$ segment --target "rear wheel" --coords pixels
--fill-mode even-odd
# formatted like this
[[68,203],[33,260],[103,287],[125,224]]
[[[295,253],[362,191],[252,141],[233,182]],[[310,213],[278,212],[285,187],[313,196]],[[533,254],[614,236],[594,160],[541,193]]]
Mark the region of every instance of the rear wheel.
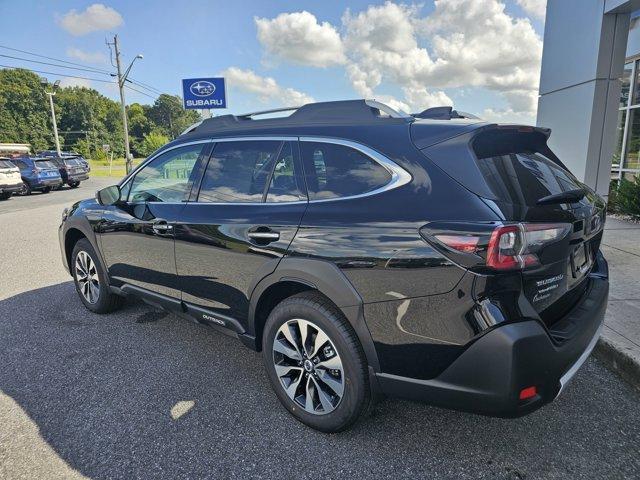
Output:
[[26,195],[31,195],[32,191],[32,190],[28,182],[24,181],[23,180],[22,189],[18,194],[28,196]]
[[316,292],[304,292],[286,299],[274,308],[266,322],[263,338],[263,358],[271,384],[284,407],[298,420],[315,429],[326,432],[336,432],[346,429],[360,418],[369,408],[371,401],[370,387],[368,382],[367,365],[361,345],[353,329],[338,309],[324,296]]
[[6,200],[10,198],[11,197],[11,193],[3,192],[4,193],[0,193],[0,200]]
[[123,301],[122,297],[114,294],[110,291],[106,275],[90,242],[86,239],[81,239],[75,245],[73,251],[70,264],[77,292],[86,308],[96,313],[107,313],[115,310],[121,306]]
[[52,188],[53,187],[46,187],[42,189],[42,193],[45,194],[51,193],[50,192]]

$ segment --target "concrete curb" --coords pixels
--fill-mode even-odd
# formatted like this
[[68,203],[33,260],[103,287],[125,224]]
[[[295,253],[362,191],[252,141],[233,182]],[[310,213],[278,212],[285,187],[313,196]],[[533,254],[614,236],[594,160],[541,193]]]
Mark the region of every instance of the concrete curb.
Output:
[[637,347],[629,343],[625,338],[608,329],[606,327],[594,350],[594,355],[602,361],[609,368],[637,389],[640,390],[640,356]]

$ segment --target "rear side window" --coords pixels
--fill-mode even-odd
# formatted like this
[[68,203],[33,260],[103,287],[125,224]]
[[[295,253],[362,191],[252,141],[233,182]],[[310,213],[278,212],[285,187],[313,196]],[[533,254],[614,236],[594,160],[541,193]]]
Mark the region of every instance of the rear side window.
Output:
[[392,180],[392,176],[388,170],[364,154],[350,147],[336,144],[319,142],[302,142],[301,147],[309,198],[311,200],[320,200],[353,196],[371,192],[384,186]]
[[198,202],[225,203],[232,203],[263,202],[266,187],[269,180],[282,144],[282,141],[256,140],[254,141],[234,141],[217,143],[207,166],[202,182],[198,198]]

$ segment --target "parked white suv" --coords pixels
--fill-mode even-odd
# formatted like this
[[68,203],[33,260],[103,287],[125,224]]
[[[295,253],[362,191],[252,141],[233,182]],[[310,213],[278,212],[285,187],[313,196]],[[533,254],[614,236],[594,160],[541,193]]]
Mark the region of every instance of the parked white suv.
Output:
[[22,181],[20,171],[9,159],[0,157],[0,200],[6,200],[13,194],[19,192],[22,188]]

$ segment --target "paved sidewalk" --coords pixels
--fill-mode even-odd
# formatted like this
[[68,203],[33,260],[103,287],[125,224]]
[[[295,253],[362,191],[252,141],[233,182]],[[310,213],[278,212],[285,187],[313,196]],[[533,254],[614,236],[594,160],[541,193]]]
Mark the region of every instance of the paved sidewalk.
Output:
[[610,282],[610,291],[608,308],[605,319],[605,326],[596,353],[610,367],[635,386],[640,389],[640,229],[640,225],[608,217],[601,249],[609,262]]

